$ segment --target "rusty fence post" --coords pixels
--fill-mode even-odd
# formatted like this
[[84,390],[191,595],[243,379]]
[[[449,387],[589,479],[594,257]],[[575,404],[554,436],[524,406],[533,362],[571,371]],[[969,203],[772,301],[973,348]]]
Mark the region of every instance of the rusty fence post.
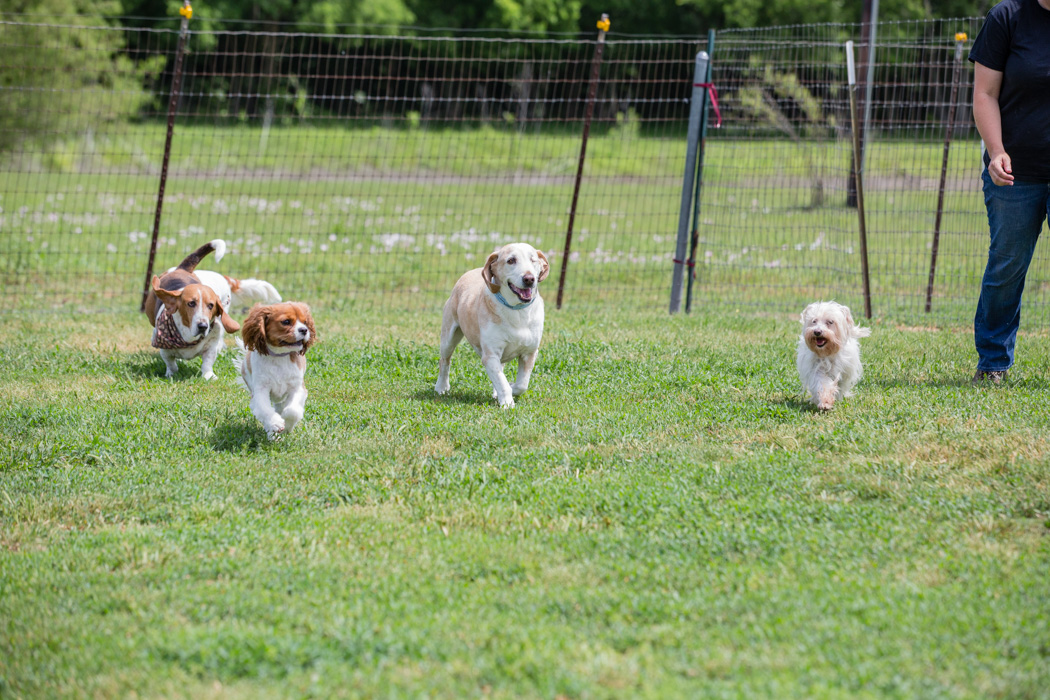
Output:
[[931,313],[937,259],[942,219],[950,145],[956,112],[963,45],[967,38],[966,33],[959,32],[955,36],[956,42],[950,99],[943,152],[931,254],[930,269],[925,304],[925,313]]
[[178,11],[182,17],[180,33],[176,53],[174,71],[169,105],[166,136],[150,250],[140,306],[140,311],[144,311],[154,266],[168,170],[176,111],[180,94],[183,60],[187,41],[189,20],[192,16],[192,8],[189,0],[184,0],[183,7]]
[[564,247],[557,294],[556,308],[561,309],[563,301],[564,288],[571,249],[574,222],[584,166],[591,119],[593,115],[601,64],[605,43],[605,37],[610,27],[609,15],[603,13],[597,25],[599,31],[592,62],[592,69],[588,91],[580,154],[578,164]]

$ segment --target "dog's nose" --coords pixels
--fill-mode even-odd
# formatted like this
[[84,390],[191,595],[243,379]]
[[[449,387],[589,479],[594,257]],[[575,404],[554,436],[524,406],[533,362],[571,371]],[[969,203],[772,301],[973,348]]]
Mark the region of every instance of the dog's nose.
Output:
[[814,331],[813,335],[816,337],[821,337],[822,335],[822,331],[818,329]]
[[309,330],[305,327],[301,327],[297,329],[297,332],[299,336],[304,337],[307,335],[308,331]]
[[528,274],[523,275],[522,279],[522,283],[524,287],[528,288],[532,287],[535,283],[535,278],[532,274]]
[[197,322],[197,329],[198,333],[203,333],[207,331],[209,327],[208,323],[203,321]]

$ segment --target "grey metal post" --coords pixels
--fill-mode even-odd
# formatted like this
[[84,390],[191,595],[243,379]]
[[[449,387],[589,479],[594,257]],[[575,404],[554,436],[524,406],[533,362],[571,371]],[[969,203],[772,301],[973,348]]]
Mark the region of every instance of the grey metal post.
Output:
[[[704,154],[706,141],[708,116],[707,103],[709,94],[705,91],[701,116],[701,127],[697,157],[697,170],[693,211],[693,222],[690,240],[685,302],[685,311],[688,315],[691,311],[694,282],[696,275],[696,256],[698,244],[701,195],[703,180]],[[708,33],[707,52],[712,57],[715,39],[715,30],[710,29]],[[712,69],[713,61],[709,60],[707,66],[705,82],[712,86]]]
[[673,263],[673,271],[669,310],[673,314],[679,310],[681,303],[683,280],[689,236],[689,226],[697,157],[701,127],[701,118],[708,90],[700,85],[705,82],[709,57],[707,51],[702,51],[697,54],[695,61],[689,122],[687,134],[687,146],[685,167],[680,205],[680,213],[676,248]]
[[870,130],[873,92],[874,76],[876,61],[877,27],[878,26],[879,0],[865,0],[865,5],[871,5],[868,9],[869,17],[868,45],[866,55],[865,95],[862,128],[862,145],[859,170],[863,172],[866,160],[867,145],[871,144],[870,137]]
[[140,306],[140,311],[144,311],[152,277],[168,170],[176,111],[180,93],[183,61],[188,32],[189,19],[193,16],[190,0],[184,0],[183,7],[179,9],[182,16],[180,33],[177,47],[169,107],[167,129],[153,230],[147,268]]
[[[866,219],[864,207],[863,188],[863,169],[858,167],[856,175],[856,190],[860,245],[865,316],[870,319],[872,314],[869,269],[866,230]],[[861,136],[858,121],[856,91],[856,82],[853,47],[853,41],[847,41],[846,46],[849,102],[850,103],[851,126],[853,137],[854,163],[861,163]]]

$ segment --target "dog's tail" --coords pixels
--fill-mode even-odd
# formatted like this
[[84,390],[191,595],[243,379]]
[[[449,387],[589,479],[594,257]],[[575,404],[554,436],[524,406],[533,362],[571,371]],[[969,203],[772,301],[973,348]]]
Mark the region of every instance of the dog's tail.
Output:
[[858,327],[853,328],[853,334],[855,338],[859,338],[868,337],[871,335],[871,329],[866,327]]
[[232,359],[233,364],[237,371],[237,383],[250,393],[252,392],[245,381],[244,377],[243,370],[248,352],[243,342],[242,338],[236,336],[235,341],[237,350]]
[[188,255],[176,268],[192,273],[200,262],[205,257],[210,253],[214,253],[214,259],[219,262],[226,252],[226,242],[222,239],[213,239]]
[[282,296],[272,284],[263,280],[253,279],[238,280],[230,277],[225,277],[231,288],[231,308],[240,311],[246,311],[257,303],[267,305],[282,302]]

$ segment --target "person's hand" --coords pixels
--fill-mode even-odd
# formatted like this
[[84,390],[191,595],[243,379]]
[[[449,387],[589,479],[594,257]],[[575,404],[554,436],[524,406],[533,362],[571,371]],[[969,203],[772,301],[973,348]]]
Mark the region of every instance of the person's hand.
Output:
[[998,186],[1012,186],[1015,178],[1012,174],[1012,165],[1010,157],[1007,153],[1003,152],[995,155],[990,155],[990,160],[988,168],[989,174],[994,184]]

